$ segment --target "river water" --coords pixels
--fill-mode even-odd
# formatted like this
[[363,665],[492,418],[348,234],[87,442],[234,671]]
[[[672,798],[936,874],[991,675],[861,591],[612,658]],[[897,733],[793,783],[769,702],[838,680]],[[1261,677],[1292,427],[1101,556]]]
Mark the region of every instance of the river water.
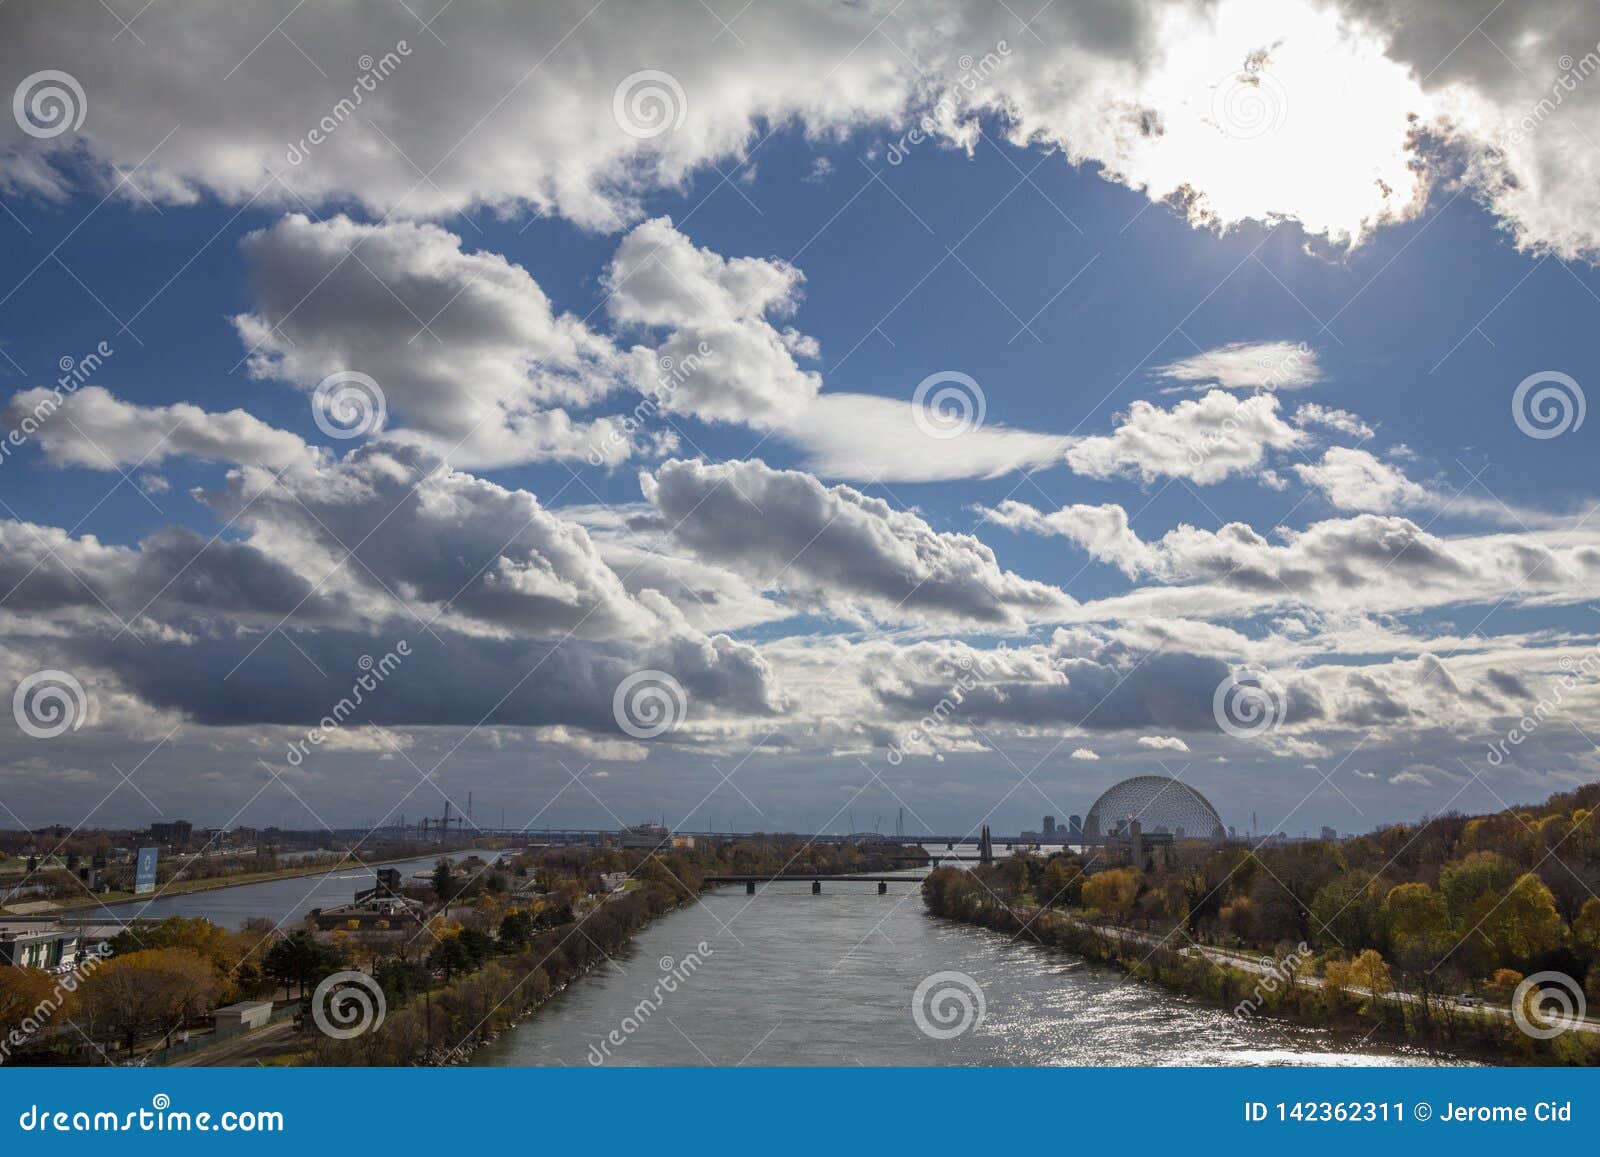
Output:
[[[251,918],[261,917],[288,927],[314,908],[327,908],[351,902],[356,891],[373,886],[376,878],[374,870],[351,865],[304,876],[124,902],[94,909],[94,913],[110,913],[120,918],[160,919],[174,916],[203,917],[222,927],[238,928]],[[430,856],[388,865],[399,869],[404,877],[433,869],[439,857]],[[473,853],[491,859],[496,853],[459,851],[448,853],[453,860]]]
[[[473,1055],[472,1063],[491,1066],[612,1064],[653,1065],[1404,1065],[1441,1063],[1419,1053],[1342,1038],[1262,1017],[1243,1020],[1061,952],[926,915],[916,883],[892,884],[888,895],[878,896],[875,883],[824,882],[820,897],[805,883],[767,884],[752,898],[742,886],[719,889],[689,908],[666,915],[638,934],[616,960],[575,981],[528,1020]],[[982,991],[982,1018],[964,1016],[959,999],[931,1002],[950,1019],[922,1018],[937,1033],[970,1026],[945,1038],[922,1031],[912,1005],[919,983],[940,972],[962,972]],[[932,986],[976,1003],[964,980],[944,979]],[[659,980],[683,975],[696,952],[698,963],[671,993],[657,990]],[[659,1006],[638,1018],[639,1002],[659,998]]]

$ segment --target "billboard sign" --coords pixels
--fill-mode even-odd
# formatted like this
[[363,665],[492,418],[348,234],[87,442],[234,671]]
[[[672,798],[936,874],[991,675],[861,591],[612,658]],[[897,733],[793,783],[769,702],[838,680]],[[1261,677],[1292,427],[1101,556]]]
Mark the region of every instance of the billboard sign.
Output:
[[147,847],[138,849],[137,853],[134,894],[147,894],[153,892],[156,884],[157,864],[159,849],[155,847]]

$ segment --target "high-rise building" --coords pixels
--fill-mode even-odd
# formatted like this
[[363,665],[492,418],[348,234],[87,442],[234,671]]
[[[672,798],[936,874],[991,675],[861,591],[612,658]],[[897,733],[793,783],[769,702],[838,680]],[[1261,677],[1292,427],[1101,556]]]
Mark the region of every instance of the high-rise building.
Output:
[[1083,834],[1081,815],[1070,815],[1068,821],[1068,843],[1081,843]]
[[1056,824],[1055,817],[1051,815],[1045,815],[1043,818],[1042,827],[1043,833],[1047,840],[1053,839],[1056,833]]

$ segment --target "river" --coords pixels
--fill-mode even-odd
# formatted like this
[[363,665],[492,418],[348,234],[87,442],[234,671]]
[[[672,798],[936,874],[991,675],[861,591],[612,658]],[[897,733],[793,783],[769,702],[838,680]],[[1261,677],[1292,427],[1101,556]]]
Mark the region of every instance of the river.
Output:
[[[372,869],[349,865],[334,869],[325,868],[309,875],[129,901],[93,909],[122,918],[202,917],[222,927],[239,928],[250,918],[260,917],[289,927],[312,909],[331,907],[350,902],[356,891],[373,886],[376,878]],[[432,869],[439,857],[429,856],[385,866],[398,868],[404,876]],[[491,859],[498,853],[465,850],[447,853],[453,860],[473,853]]]
[[[926,914],[915,882],[891,884],[889,895],[878,896],[875,883],[824,882],[820,897],[805,883],[765,885],[753,898],[742,887],[720,888],[691,907],[666,915],[638,934],[615,960],[570,984],[533,1017],[475,1053],[471,1063],[490,1066],[615,1064],[648,1065],[1411,1065],[1440,1063],[1417,1052],[1345,1039],[1264,1017],[1243,1019],[1147,984],[1127,982],[1118,971],[984,929],[934,919]],[[922,1018],[936,1033],[971,1026],[944,1039],[925,1034],[913,1013],[913,994],[926,979],[944,971],[966,974],[982,992],[982,1018],[962,1016],[960,995],[977,1008],[963,978],[934,981],[953,998],[938,1004],[952,1019]],[[671,976],[677,991],[659,993],[659,1006],[635,1021],[640,1002],[657,998],[657,982]]]

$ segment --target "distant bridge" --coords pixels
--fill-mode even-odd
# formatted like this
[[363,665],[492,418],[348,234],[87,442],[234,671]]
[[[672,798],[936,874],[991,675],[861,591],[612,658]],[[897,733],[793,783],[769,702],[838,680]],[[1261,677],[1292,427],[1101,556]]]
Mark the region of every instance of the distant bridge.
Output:
[[755,895],[757,885],[787,882],[810,882],[812,894],[821,894],[823,881],[877,883],[879,895],[886,894],[890,883],[920,884],[927,876],[801,873],[782,875],[720,875],[703,877],[703,883],[709,885],[729,885],[742,883],[746,885],[747,894]]
[[[824,845],[850,844],[917,845],[932,848],[942,844],[948,850],[981,843],[981,832],[958,835],[919,835],[863,837],[860,833],[844,834],[833,833],[696,831],[678,829],[671,832],[671,836],[724,841],[759,841],[782,840]],[[615,829],[537,829],[468,827],[467,832],[488,836],[527,839],[534,842],[598,846],[619,837]],[[1064,830],[1057,833],[1059,838],[1044,841],[1044,846],[1078,845],[1108,842],[1105,837],[1077,835],[1069,840]],[[1037,839],[1020,835],[992,835],[991,840],[994,845],[1033,847],[1042,843]],[[365,831],[356,831],[350,834],[365,835]]]

